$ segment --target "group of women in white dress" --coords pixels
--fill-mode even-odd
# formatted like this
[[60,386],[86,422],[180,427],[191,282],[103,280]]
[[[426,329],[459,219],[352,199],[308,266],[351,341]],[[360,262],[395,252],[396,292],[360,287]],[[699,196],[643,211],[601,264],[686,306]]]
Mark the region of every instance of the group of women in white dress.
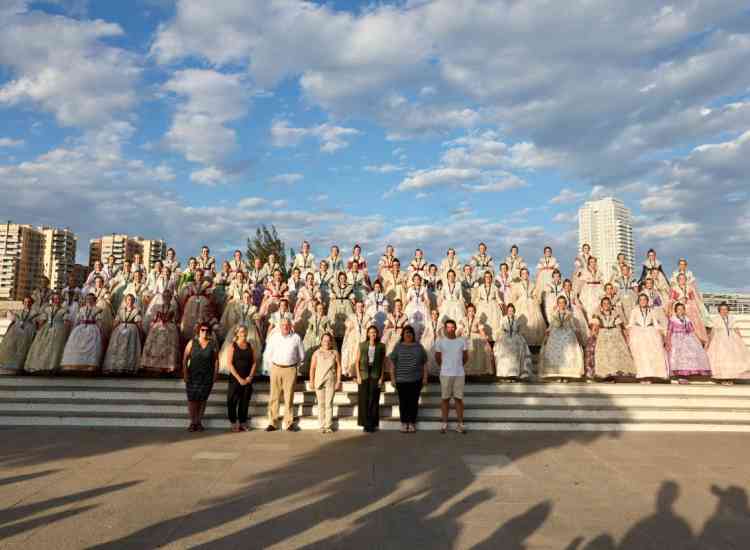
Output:
[[[82,289],[71,281],[59,294],[42,287],[26,298],[0,346],[0,368],[3,372],[176,373],[180,370],[180,352],[200,324],[212,325],[215,339],[223,342],[219,371],[229,373],[226,357],[239,327],[246,327],[245,335],[265,375],[270,369],[270,362],[262,360],[265,340],[288,318],[302,339],[306,354],[304,374],[325,333],[333,335],[340,350],[344,376],[355,376],[357,351],[370,326],[376,326],[389,353],[400,340],[404,327],[411,326],[429,355],[431,372],[439,374],[433,350],[447,319],[457,322],[458,335],[469,340],[469,360],[465,367],[466,375],[514,379],[667,380],[674,377],[683,382],[694,376],[730,381],[750,378],[749,355],[726,304],[715,320],[708,314],[696,281],[684,259],[668,278],[653,249],[647,255],[638,278],[622,254],[610,273],[603,273],[587,244],[582,247],[568,278],[548,246],[532,271],[515,246],[498,262],[480,242],[476,254],[463,263],[452,248],[439,263],[428,263],[421,249],[404,266],[390,245],[371,271],[359,245],[346,260],[335,245],[326,259],[316,260],[306,241],[288,269],[273,256],[246,263],[240,250],[218,266],[207,246],[182,269],[173,249],[148,269],[138,256],[117,266],[112,258],[95,264]],[[539,363],[534,369],[531,350],[539,350]]]

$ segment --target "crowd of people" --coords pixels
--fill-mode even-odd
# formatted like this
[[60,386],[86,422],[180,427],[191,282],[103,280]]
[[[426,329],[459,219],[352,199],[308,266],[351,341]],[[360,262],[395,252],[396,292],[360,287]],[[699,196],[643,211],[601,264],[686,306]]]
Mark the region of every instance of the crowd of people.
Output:
[[[462,262],[451,248],[439,263],[429,263],[418,248],[404,267],[390,245],[374,267],[369,265],[358,245],[346,259],[334,245],[325,259],[317,260],[305,241],[289,267],[280,265],[274,254],[246,262],[240,250],[219,265],[206,246],[182,268],[173,248],[149,269],[138,255],[118,266],[113,256],[95,265],[81,289],[72,278],[62,292],[52,292],[44,285],[25,298],[0,346],[0,372],[7,373],[150,374],[184,376],[190,407],[190,430],[201,430],[206,402],[218,374],[229,376],[228,415],[234,431],[246,431],[253,381],[258,376],[270,377],[269,430],[277,429],[279,402],[285,402],[284,429],[294,429],[292,399],[298,375],[304,376],[318,397],[321,432],[332,431],[332,400],[344,377],[359,383],[359,422],[366,431],[377,430],[380,393],[387,374],[398,390],[403,432],[415,432],[419,396],[430,375],[441,376],[444,431],[447,427],[447,402],[455,398],[459,432],[463,430],[463,376],[509,380],[668,381],[687,383],[695,377],[726,383],[750,378],[750,358],[727,304],[722,304],[715,319],[707,312],[696,279],[683,258],[668,276],[654,250],[649,250],[638,276],[622,254],[610,272],[604,273],[585,244],[567,274],[548,246],[532,270],[514,245],[503,260],[495,260],[481,242],[474,256]],[[539,360],[535,368],[531,353],[539,351]]]

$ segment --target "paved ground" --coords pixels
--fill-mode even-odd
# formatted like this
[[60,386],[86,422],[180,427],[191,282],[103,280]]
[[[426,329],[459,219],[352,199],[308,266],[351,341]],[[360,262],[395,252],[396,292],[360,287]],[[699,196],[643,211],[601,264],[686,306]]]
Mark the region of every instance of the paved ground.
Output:
[[750,511],[746,492],[750,487],[750,435],[714,434],[628,434],[617,436],[582,433],[498,433],[452,434],[344,433],[325,436],[314,433],[189,433],[169,431],[4,429],[0,433],[0,547],[25,549],[130,548],[310,548],[373,549],[380,548],[625,549],[630,550],[699,548],[750,549]]

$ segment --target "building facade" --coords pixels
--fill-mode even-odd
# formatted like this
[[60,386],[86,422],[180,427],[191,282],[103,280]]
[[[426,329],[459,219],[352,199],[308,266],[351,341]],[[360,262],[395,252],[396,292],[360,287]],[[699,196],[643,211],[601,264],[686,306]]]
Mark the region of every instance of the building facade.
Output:
[[48,227],[39,228],[44,236],[44,253],[43,257],[44,275],[48,278],[50,289],[61,290],[67,285],[68,276],[72,271],[75,264],[77,241],[75,234],[67,228],[63,229]]
[[34,288],[41,284],[44,273],[44,234],[41,230],[30,225],[15,224],[8,222],[0,227],[0,300],[22,300],[26,295],[30,295]]
[[141,254],[143,263],[151,267],[158,260],[163,260],[166,256],[167,247],[164,240],[145,239],[139,236],[133,236],[125,234],[110,234],[90,241],[89,250],[89,267],[93,268],[95,261],[106,263],[109,256],[114,256],[116,264],[121,266],[124,261],[132,261],[135,254]]
[[593,255],[597,257],[599,266],[605,276],[609,276],[613,267],[617,265],[617,255],[623,253],[628,263],[632,268],[635,255],[631,212],[620,200],[611,197],[599,200],[586,202],[579,210],[579,248],[584,244],[589,244]]

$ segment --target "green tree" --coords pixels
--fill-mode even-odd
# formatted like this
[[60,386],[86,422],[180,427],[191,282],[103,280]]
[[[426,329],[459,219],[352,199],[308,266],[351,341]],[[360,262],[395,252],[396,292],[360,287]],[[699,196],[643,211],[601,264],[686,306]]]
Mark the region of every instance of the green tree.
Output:
[[247,247],[246,256],[251,266],[256,258],[260,258],[263,264],[267,262],[270,254],[274,254],[282,269],[285,278],[289,278],[289,264],[287,260],[288,257],[294,258],[295,252],[293,249],[289,248],[289,256],[287,256],[286,249],[284,241],[280,238],[274,225],[269,228],[264,224],[256,229],[255,236],[247,238]]

